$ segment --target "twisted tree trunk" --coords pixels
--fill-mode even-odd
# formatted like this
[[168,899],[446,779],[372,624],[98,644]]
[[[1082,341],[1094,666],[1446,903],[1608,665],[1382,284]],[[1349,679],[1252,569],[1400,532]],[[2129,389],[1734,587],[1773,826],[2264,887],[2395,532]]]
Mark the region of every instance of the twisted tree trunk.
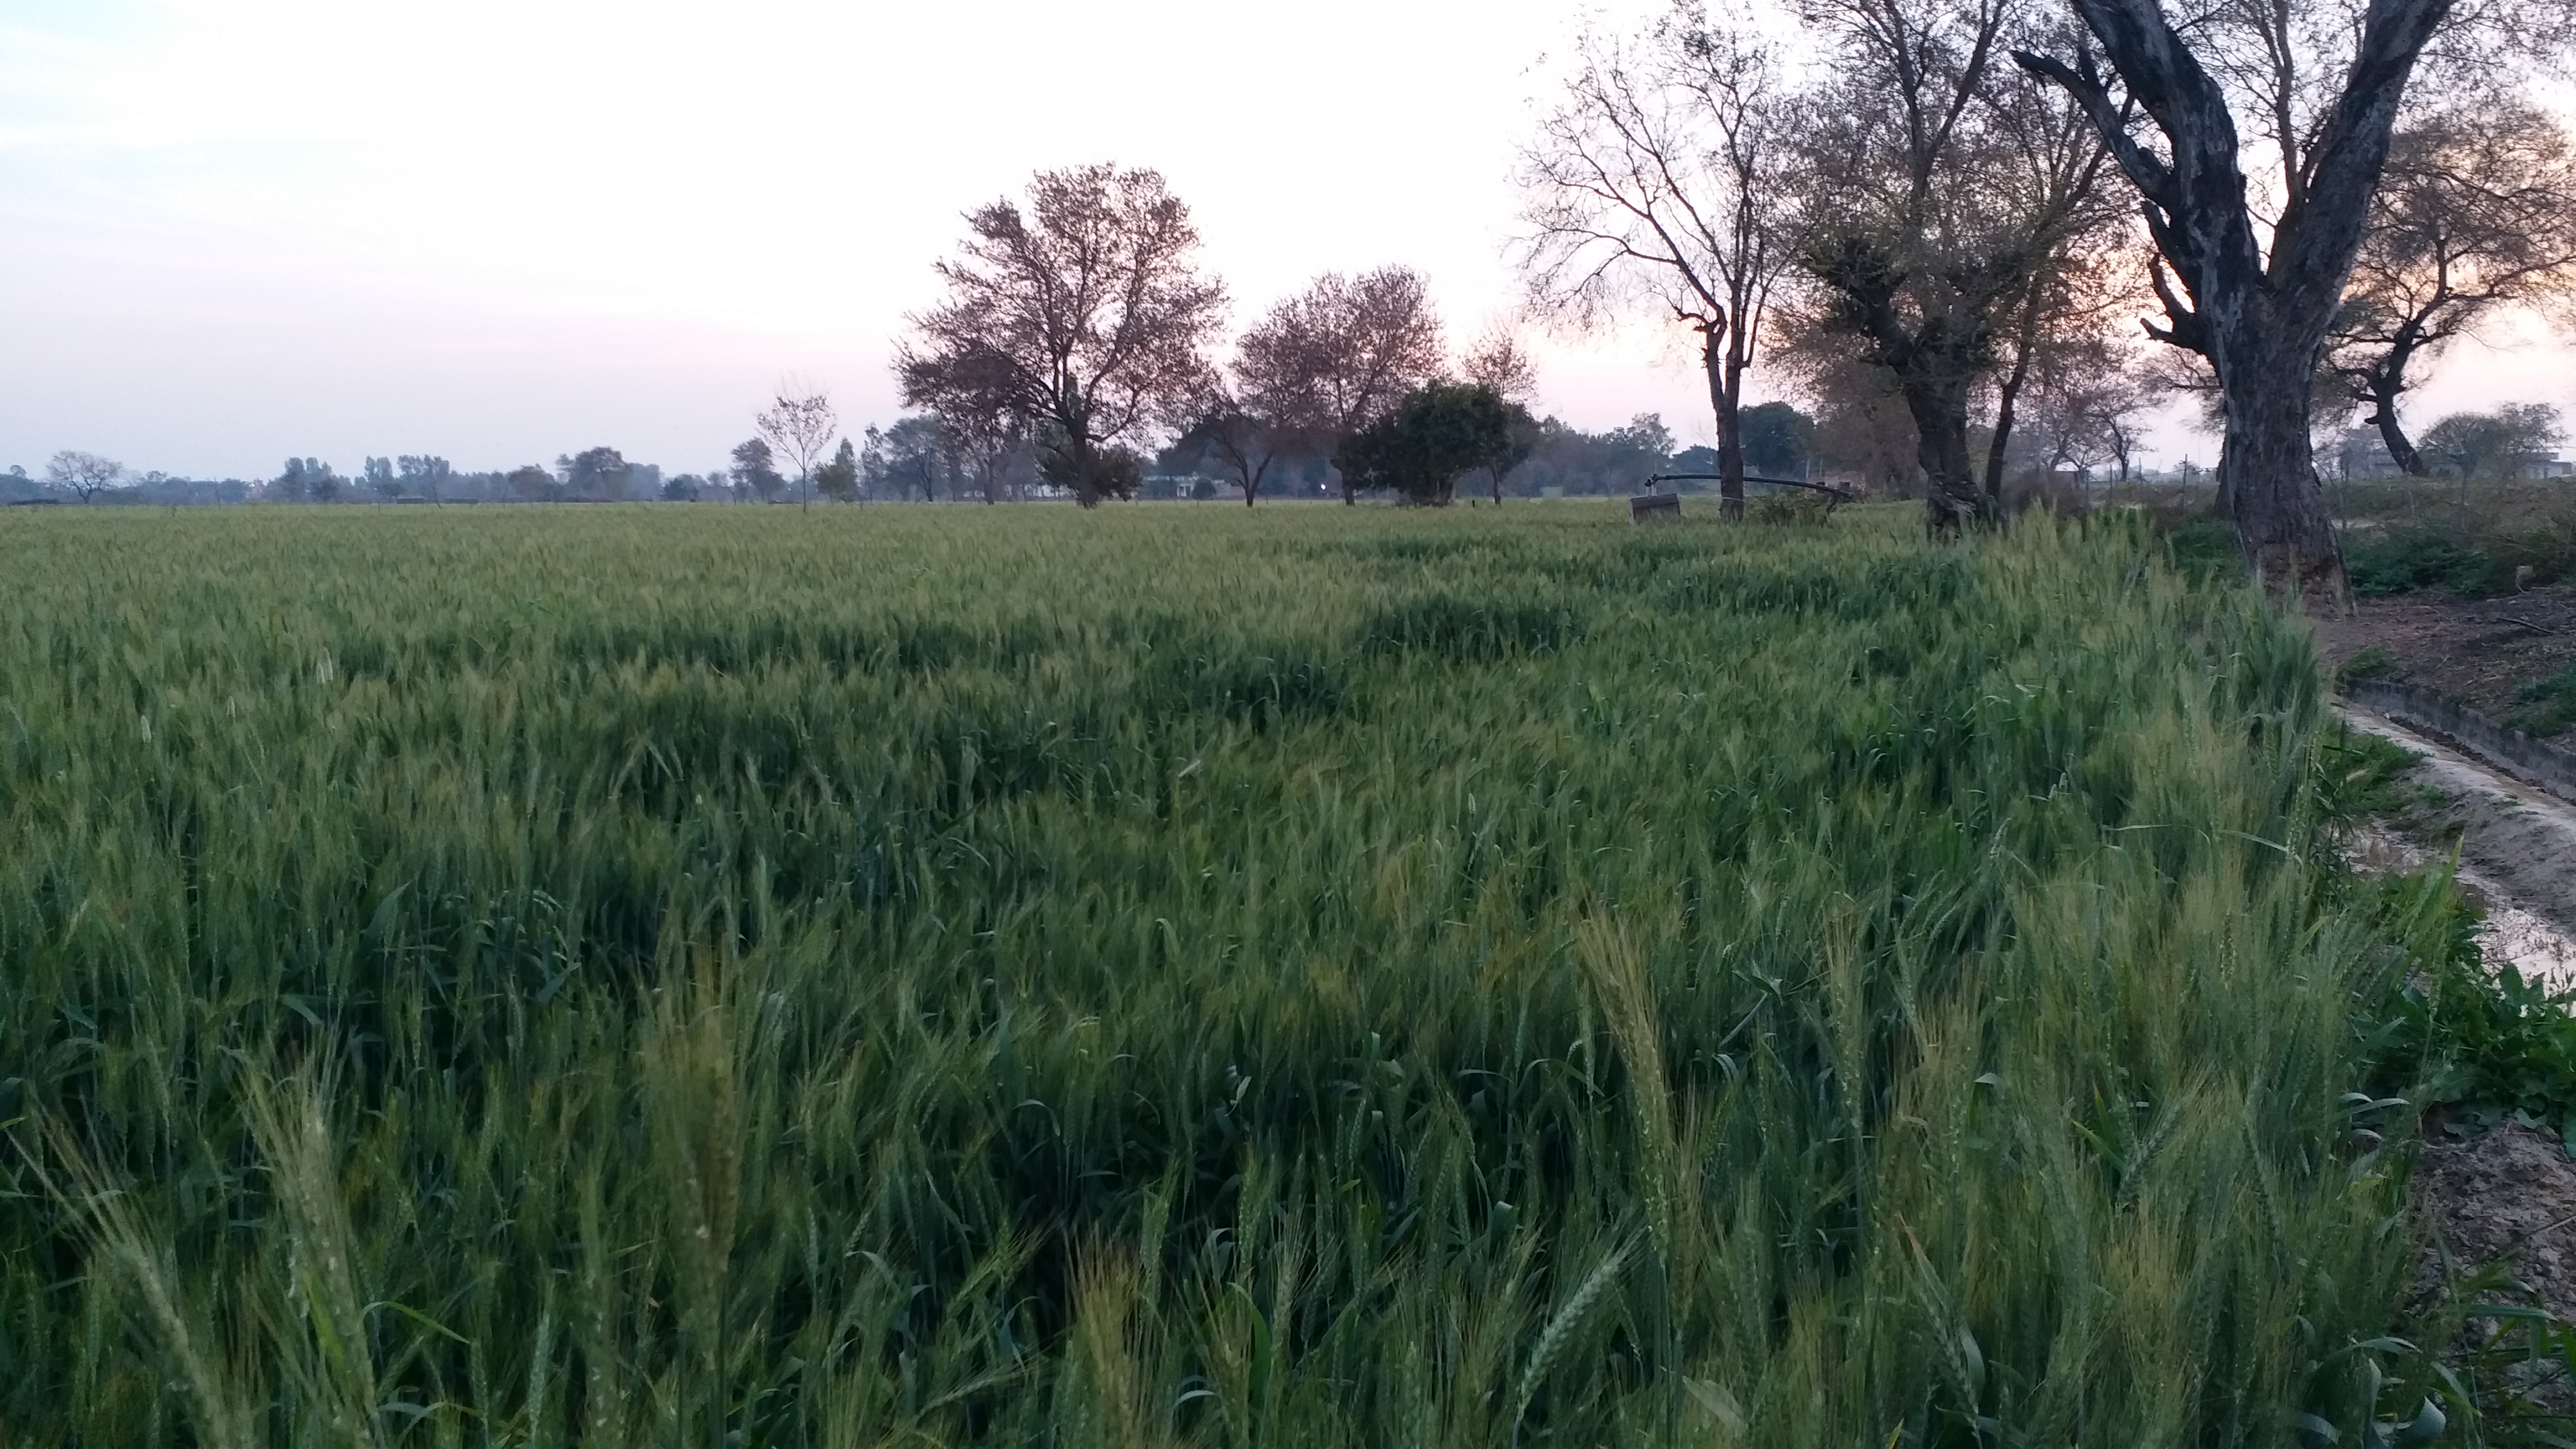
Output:
[[[2238,134],[2225,90],[2192,46],[2226,43],[2201,33],[2187,41],[2156,0],[2072,0],[2076,11],[2128,93],[2116,103],[2090,52],[2073,63],[2018,51],[2019,64],[2063,86],[2078,99],[2141,196],[2155,247],[2189,298],[2175,292],[2160,268],[2154,280],[2171,324],[2154,335],[2209,358],[2219,376],[2227,433],[2219,470],[2220,489],[2249,563],[2269,589],[2344,594],[2343,568],[2310,449],[2311,389],[2389,152],[2392,129],[2416,60],[2453,13],[2454,0],[2372,0],[2362,15],[2348,67],[2317,126],[2284,162],[2288,193],[2266,244],[2249,207]],[[2131,127],[2134,110],[2144,110],[2167,153],[2155,155]],[[2286,78],[2276,101],[2286,111],[2291,99]]]
[[1901,392],[1918,434],[1918,460],[1926,479],[1927,526],[1938,535],[1956,535],[1968,524],[1984,521],[1989,515],[1988,503],[1974,468],[1968,438],[1968,391],[1965,377],[1902,376]]

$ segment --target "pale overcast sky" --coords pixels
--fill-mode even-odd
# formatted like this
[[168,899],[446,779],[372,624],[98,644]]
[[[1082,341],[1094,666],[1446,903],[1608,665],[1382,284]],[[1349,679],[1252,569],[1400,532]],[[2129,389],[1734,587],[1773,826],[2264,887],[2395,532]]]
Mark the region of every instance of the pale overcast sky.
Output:
[[[1158,167],[1191,207],[1241,323],[1319,270],[1404,262],[1423,269],[1459,339],[1510,309],[1511,164],[1545,52],[1561,46],[1582,12],[1543,0],[1314,0],[1255,7],[1162,0],[957,4],[614,0],[0,0],[0,469],[75,447],[178,474],[260,477],[296,453],[354,470],[364,454],[437,452],[464,468],[509,466],[605,443],[678,472],[715,466],[784,373],[825,382],[852,428],[896,414],[885,358],[903,315],[934,298],[930,263],[958,238],[960,211],[1018,187],[1033,169],[1097,160]],[[1588,427],[1656,410],[1684,440],[1708,436],[1704,391],[1677,339],[1646,329],[1543,350],[1542,405]],[[2529,357],[2468,363],[2427,399],[2568,401],[2554,353],[2543,379]]]

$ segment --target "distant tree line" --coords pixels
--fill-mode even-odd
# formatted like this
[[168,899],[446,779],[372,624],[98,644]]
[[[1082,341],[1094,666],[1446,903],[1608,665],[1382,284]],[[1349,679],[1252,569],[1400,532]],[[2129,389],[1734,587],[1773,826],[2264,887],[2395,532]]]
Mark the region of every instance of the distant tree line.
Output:
[[[2215,478],[2249,563],[2270,582],[2341,583],[2316,457],[2358,415],[2403,473],[2501,466],[2556,434],[2528,411],[2465,415],[2416,432],[2405,402],[2446,351],[2512,317],[2563,318],[2576,295],[2576,144],[2533,87],[2576,46],[2576,0],[2212,0],[2183,12],[2151,0],[1777,0],[1805,53],[1788,64],[1773,25],[1676,1],[1639,29],[1585,28],[1520,155],[1522,314],[1563,330],[1645,315],[1681,329],[1705,373],[1714,445],[1684,465],[1658,418],[1593,435],[1534,412],[1534,370],[1521,338],[1498,327],[1453,350],[1421,275],[1403,266],[1321,274],[1229,336],[1227,287],[1203,266],[1192,214],[1155,170],[1092,165],[1037,172],[1020,192],[976,207],[894,350],[903,418],[847,436],[822,388],[785,381],[719,470],[667,476],[603,446],[502,472],[460,473],[434,457],[369,458],[354,479],[313,458],[292,459],[258,496],[308,501],[1069,499],[1082,504],[1172,493],[1449,502],[1467,493],[1622,492],[1657,470],[1711,473],[1731,515],[1750,481],[1815,467],[1924,499],[1930,525],[1947,533],[2000,520],[2017,482],[2133,471],[2141,416],[2177,389],[2199,392],[2226,437]],[[16,473],[0,487],[95,500],[142,484],[90,455],[60,454],[42,484]],[[1760,376],[1804,407],[1751,400]]]

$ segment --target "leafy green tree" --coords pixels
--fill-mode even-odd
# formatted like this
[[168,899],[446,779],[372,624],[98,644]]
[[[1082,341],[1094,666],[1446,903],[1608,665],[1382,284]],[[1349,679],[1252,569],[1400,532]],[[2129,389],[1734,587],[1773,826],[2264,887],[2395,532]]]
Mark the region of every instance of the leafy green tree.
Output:
[[1755,472],[1776,477],[1792,476],[1810,458],[1816,431],[1814,420],[1789,403],[1775,401],[1744,409],[1741,415],[1744,458]]
[[1064,490],[1087,506],[1102,499],[1132,500],[1142,488],[1143,460],[1134,450],[1118,444],[1080,444],[1069,435],[1061,435],[1038,446],[1039,475],[1050,485]]
[[346,481],[328,465],[310,457],[298,459],[289,457],[277,479],[272,480],[271,491],[285,501],[333,502],[338,500],[345,490]]
[[859,495],[860,467],[856,451],[850,439],[844,436],[831,460],[814,470],[813,480],[816,489],[827,498],[842,502],[855,502]]
[[773,501],[784,490],[785,480],[775,467],[772,450],[766,441],[756,437],[737,445],[731,452],[731,475],[738,495],[757,498],[764,502]]
[[397,472],[405,491],[411,494],[435,500],[446,492],[456,476],[448,461],[442,457],[426,455],[402,455],[395,460]]
[[867,428],[861,459],[862,478],[869,493],[901,501],[918,489],[924,502],[935,501],[943,484],[954,486],[958,476],[953,435],[938,415],[919,412],[899,419],[887,429]]
[[1411,504],[1439,506],[1452,502],[1458,480],[1474,469],[1501,466],[1514,448],[1512,405],[1489,385],[1435,381],[1406,395],[1391,414],[1355,432],[1336,453],[1335,463],[1355,490],[1392,491]]
[[617,449],[600,445],[569,456],[559,456],[557,462],[568,496],[579,500],[608,501],[625,498],[634,470]]
[[2560,441],[2565,435],[2557,408],[2546,404],[2510,404],[2493,413],[2462,412],[2446,416],[2426,430],[2420,445],[2422,453],[2444,465],[2444,470],[2462,478],[2511,476]]

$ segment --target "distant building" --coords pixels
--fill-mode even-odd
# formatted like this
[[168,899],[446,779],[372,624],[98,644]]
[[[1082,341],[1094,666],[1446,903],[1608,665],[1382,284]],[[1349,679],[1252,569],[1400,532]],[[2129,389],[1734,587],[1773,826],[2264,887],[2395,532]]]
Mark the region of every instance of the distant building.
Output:
[[2370,479],[2402,476],[2402,471],[2388,451],[2377,427],[2362,426],[2345,429],[2332,454],[2338,476],[2345,479]]

